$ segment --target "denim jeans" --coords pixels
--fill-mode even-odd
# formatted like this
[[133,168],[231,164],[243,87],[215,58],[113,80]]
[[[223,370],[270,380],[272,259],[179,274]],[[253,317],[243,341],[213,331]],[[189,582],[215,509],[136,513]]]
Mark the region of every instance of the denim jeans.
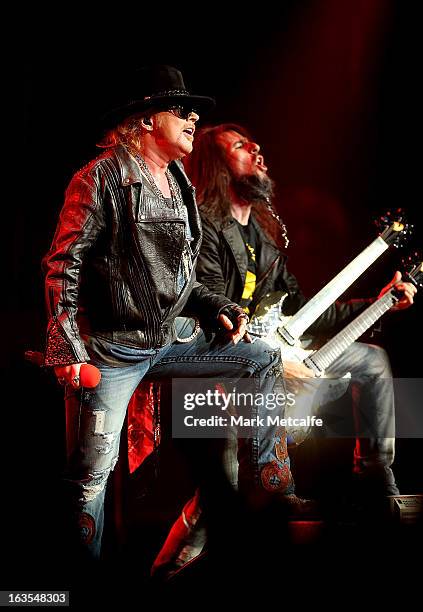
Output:
[[[380,347],[354,341],[333,363],[326,371],[327,379],[310,379],[305,385],[314,392],[299,394],[296,404],[286,410],[286,417],[302,417],[309,413],[323,418],[324,428],[314,428],[313,432],[318,437],[336,438],[349,437],[356,437],[353,472],[363,480],[371,479],[387,494],[399,494],[391,467],[394,460],[395,432],[394,389],[389,359],[385,351]],[[347,392],[351,395],[352,414],[340,414],[338,406],[331,404]],[[288,428],[288,436],[293,438],[295,442],[301,441],[311,433],[311,429],[303,428]],[[351,377],[343,377],[348,371]]]
[[[391,467],[394,459],[394,438],[386,435],[394,429],[394,396],[392,376],[388,357],[385,351],[377,346],[354,342],[341,356],[337,358],[327,372],[331,376],[330,387],[322,386],[321,390],[327,390],[318,399],[317,411],[320,417],[328,403],[340,398],[348,389],[352,395],[352,406],[357,437],[355,446],[353,471],[365,482],[376,485],[384,494],[399,494]],[[152,567],[152,574],[169,576],[180,567],[198,555],[203,548],[207,537],[200,497],[197,493],[185,506],[180,516],[174,524]],[[230,478],[235,482],[237,478],[237,440],[232,437],[227,442],[225,451],[225,468]],[[298,405],[285,409],[285,416],[298,417]],[[374,433],[372,437],[362,437],[360,433],[364,423],[365,429]],[[347,372],[351,373],[351,378],[342,378]],[[311,403],[305,406],[311,414]],[[294,492],[294,483],[287,493]]]
[[[395,457],[395,416],[394,393],[392,375],[389,359],[384,349],[378,346],[358,342],[354,342],[334,362],[327,372],[332,376],[342,376],[348,371],[351,375],[349,388],[352,398],[352,406],[356,438],[353,471],[363,480],[373,481],[382,489],[385,494],[394,495],[399,493],[391,467]],[[340,392],[344,391],[343,382],[339,380]],[[322,405],[325,406],[325,398],[322,398]]]
[[[252,378],[256,381],[258,390],[262,393],[272,392],[276,377],[280,372],[280,354],[259,341],[250,344],[242,342],[235,345],[213,334],[208,338],[202,331],[189,343],[174,343],[159,349],[145,350],[109,344],[110,351],[122,361],[122,366],[114,367],[105,364],[94,355],[90,355],[92,364],[99,368],[102,376],[97,388],[69,391],[66,398],[68,463],[66,473],[66,482],[70,492],[74,513],[79,525],[78,532],[83,548],[97,558],[100,553],[103,525],[104,499],[107,480],[118,459],[120,436],[130,398],[138,385],[145,376],[169,378],[176,377],[188,378],[192,377],[211,378],[218,377],[235,379]],[[277,492],[288,484],[277,477],[289,470],[289,458],[280,454],[280,433],[276,426],[254,428],[253,436],[245,444],[248,449],[240,466],[240,473],[252,489],[263,489],[262,472],[273,476],[270,487],[271,492]],[[189,336],[192,325],[192,319],[178,318],[178,335],[184,337]],[[264,415],[266,407],[256,409]]]

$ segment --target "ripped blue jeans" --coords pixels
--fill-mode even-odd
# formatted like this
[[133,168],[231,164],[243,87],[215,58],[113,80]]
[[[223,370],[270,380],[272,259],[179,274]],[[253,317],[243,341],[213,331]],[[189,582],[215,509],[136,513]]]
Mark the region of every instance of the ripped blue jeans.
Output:
[[[233,379],[254,378],[261,393],[271,393],[277,376],[280,372],[280,354],[261,342],[233,344],[227,341],[219,341],[214,334],[208,337],[201,331],[194,339],[187,343],[177,342],[159,349],[137,349],[109,343],[102,343],[123,364],[116,367],[106,364],[96,355],[90,355],[92,364],[99,368],[102,376],[99,384],[95,389],[68,390],[66,401],[68,462],[66,472],[66,483],[71,495],[71,503],[78,526],[78,536],[83,547],[92,557],[98,557],[100,553],[104,515],[104,502],[107,480],[118,459],[120,437],[128,404],[133,393],[144,377],[183,378],[196,377],[205,378],[224,377]],[[247,440],[245,445],[248,450],[240,464],[240,475],[245,474],[245,481],[254,489],[285,493],[291,484],[288,455],[281,455],[281,433],[277,426],[266,426],[255,428],[251,439]],[[189,336],[192,319],[178,318],[178,336]],[[265,407],[260,409],[264,415]]]

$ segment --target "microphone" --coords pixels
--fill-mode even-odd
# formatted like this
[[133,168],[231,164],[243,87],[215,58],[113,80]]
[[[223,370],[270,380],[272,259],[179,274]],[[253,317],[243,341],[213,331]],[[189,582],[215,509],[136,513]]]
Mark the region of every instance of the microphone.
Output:
[[94,366],[90,364],[82,364],[80,370],[80,386],[87,388],[92,388],[96,387],[99,383],[101,378],[101,373],[99,369]]

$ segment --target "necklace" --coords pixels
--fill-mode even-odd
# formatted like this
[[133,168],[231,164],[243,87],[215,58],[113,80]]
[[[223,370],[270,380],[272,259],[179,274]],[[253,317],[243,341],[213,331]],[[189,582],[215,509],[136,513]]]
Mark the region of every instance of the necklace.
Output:
[[[160,199],[166,201],[167,199],[159,188],[147,164],[142,156],[132,149],[128,149],[136,160],[141,169],[147,177],[151,186],[154,195]],[[180,189],[170,171],[166,168],[165,175],[168,181],[172,203],[176,211],[181,212],[183,203]]]
[[[188,222],[187,215],[180,188],[176,180],[167,168],[165,174],[168,181],[171,195],[172,204],[175,211],[184,220],[187,227]],[[159,200],[166,202],[167,198],[163,194],[159,188],[150,170],[143,157],[133,149],[127,149],[137,162],[141,170],[146,176],[150,182],[152,191]],[[192,255],[189,243],[190,241],[186,236],[182,254],[182,266],[184,271],[185,279],[189,279],[192,267]],[[197,329],[195,329],[192,337],[198,334]],[[190,337],[186,342],[190,340],[191,336]]]
[[278,214],[274,209],[270,201],[270,198],[266,197],[266,204],[269,212],[279,225],[281,229],[282,239],[284,240],[285,248],[287,248],[290,241],[289,240],[287,234],[287,228]]

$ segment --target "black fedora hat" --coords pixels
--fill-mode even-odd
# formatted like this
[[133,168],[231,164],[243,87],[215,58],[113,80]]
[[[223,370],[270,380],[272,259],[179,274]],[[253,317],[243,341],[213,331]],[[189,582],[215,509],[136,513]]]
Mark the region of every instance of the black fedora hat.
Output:
[[103,128],[110,128],[117,124],[127,117],[133,114],[151,110],[159,111],[173,105],[190,106],[192,110],[203,111],[212,109],[215,105],[214,99],[210,97],[193,95],[186,89],[181,71],[171,66],[165,65],[154,65],[140,68],[133,72],[126,81],[127,85],[114,101],[110,109],[105,111],[100,118],[100,123]]

